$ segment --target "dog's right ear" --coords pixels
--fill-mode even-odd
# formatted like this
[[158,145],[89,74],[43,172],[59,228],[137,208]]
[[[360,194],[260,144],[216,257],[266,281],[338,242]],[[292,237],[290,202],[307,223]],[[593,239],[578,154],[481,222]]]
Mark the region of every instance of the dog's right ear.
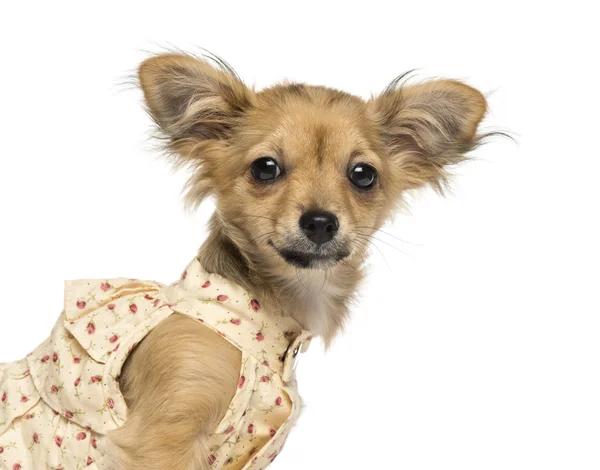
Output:
[[233,70],[224,62],[215,59],[218,68],[201,59],[186,54],[164,54],[147,59],[139,66],[138,73],[139,80],[149,112],[164,135],[169,141],[168,147],[170,151],[185,157],[202,141],[228,139],[240,116],[253,105],[254,94],[237,76]]

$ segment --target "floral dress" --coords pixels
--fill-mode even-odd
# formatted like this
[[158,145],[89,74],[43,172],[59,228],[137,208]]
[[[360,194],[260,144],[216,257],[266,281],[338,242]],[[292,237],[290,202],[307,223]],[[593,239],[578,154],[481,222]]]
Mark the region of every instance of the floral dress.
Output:
[[301,404],[296,385],[294,369],[297,353],[307,348],[312,336],[290,317],[265,311],[258,300],[237,284],[204,270],[195,258],[177,282],[167,286],[154,282],[123,278],[103,280],[66,281],[64,309],[49,338],[25,358],[14,363],[0,364],[0,469],[21,470],[52,470],[105,469],[106,434],[122,425],[127,418],[127,408],[118,383],[120,371],[131,350],[157,325],[174,313],[186,315],[213,329],[241,351],[242,361],[237,390],[226,414],[209,439],[209,462],[215,470],[260,470],[268,466],[279,453],[299,413]]

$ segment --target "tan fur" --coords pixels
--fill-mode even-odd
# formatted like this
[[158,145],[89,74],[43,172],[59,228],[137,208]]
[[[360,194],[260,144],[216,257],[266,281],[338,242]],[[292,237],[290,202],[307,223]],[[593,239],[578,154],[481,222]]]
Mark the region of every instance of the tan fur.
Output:
[[[324,87],[285,83],[258,92],[247,87],[224,62],[213,68],[207,61],[184,54],[168,54],[147,59],[139,68],[139,78],[150,114],[158,125],[167,150],[177,164],[189,166],[192,173],[188,186],[187,201],[193,207],[209,194],[215,197],[217,209],[211,220],[209,236],[197,255],[206,269],[233,280],[253,291],[265,307],[289,314],[329,344],[342,327],[348,315],[348,307],[363,276],[363,266],[370,238],[385,222],[401,202],[404,191],[429,184],[441,191],[448,178],[448,166],[458,163],[481,141],[476,130],[486,111],[486,101],[479,92],[457,81],[443,80],[408,86],[397,86],[396,82],[380,95],[369,100]],[[202,436],[210,432],[224,412],[233,393],[239,369],[239,356],[226,342],[195,322],[174,317],[148,336],[128,361],[121,380],[131,410],[129,422],[112,436],[128,469],[155,468],[176,469],[203,468]],[[334,212],[341,222],[335,243],[348,248],[349,255],[343,260],[313,269],[302,269],[289,265],[274,248],[299,243],[298,217],[309,208]],[[261,184],[253,179],[250,169],[253,161],[264,156],[272,157],[285,168],[285,175],[273,184]],[[367,192],[355,190],[347,178],[349,168],[355,163],[368,163],[376,168],[379,176],[375,188]],[[196,431],[197,439],[187,439],[190,430]]]
[[241,367],[241,353],[213,331],[192,319],[175,313],[152,331],[131,354],[121,374],[120,386],[128,406],[128,418],[125,425],[110,435],[111,441],[119,449],[114,455],[113,468],[131,470],[161,469],[166,470],[203,470],[208,468],[208,454],[204,446],[205,437],[212,432],[224,416],[235,392]]

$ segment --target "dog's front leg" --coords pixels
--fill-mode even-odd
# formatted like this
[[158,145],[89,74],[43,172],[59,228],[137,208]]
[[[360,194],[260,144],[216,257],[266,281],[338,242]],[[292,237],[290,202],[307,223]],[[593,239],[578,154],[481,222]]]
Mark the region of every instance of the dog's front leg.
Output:
[[206,444],[206,439],[214,430],[225,414],[236,389],[241,365],[241,355],[239,351],[214,332],[196,321],[175,313],[152,331],[132,353],[125,364],[120,379],[120,385],[128,406],[128,418],[125,424],[109,436],[109,468],[117,470],[204,470],[210,467]]

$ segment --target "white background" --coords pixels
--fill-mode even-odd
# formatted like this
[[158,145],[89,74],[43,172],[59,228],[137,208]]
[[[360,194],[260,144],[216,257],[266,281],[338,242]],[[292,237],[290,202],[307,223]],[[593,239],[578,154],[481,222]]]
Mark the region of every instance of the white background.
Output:
[[185,175],[171,173],[147,140],[151,123],[140,107],[140,93],[118,84],[150,52],[170,45],[197,52],[200,45],[226,58],[247,82],[260,88],[284,78],[337,87],[365,97],[382,89],[398,73],[419,67],[419,77],[445,76],[464,79],[488,94],[491,108],[485,129],[510,130],[520,143],[498,140],[476,151],[477,161],[458,168],[453,194],[444,199],[427,190],[415,196],[410,214],[401,214],[385,231],[408,242],[381,233],[371,260],[371,275],[354,310],[352,324],[327,355],[318,343],[301,359],[299,379],[307,410],[273,469],[600,469],[600,311],[598,299],[599,109],[597,16],[584,3],[520,2],[365,2],[357,7],[348,2],[244,2],[240,7],[228,2],[4,2],[0,8],[0,297],[0,361],[20,359],[47,336],[61,308],[63,279],[129,276],[171,282],[191,259],[206,234],[204,226],[213,207],[209,201],[195,215],[185,215],[179,198]]

